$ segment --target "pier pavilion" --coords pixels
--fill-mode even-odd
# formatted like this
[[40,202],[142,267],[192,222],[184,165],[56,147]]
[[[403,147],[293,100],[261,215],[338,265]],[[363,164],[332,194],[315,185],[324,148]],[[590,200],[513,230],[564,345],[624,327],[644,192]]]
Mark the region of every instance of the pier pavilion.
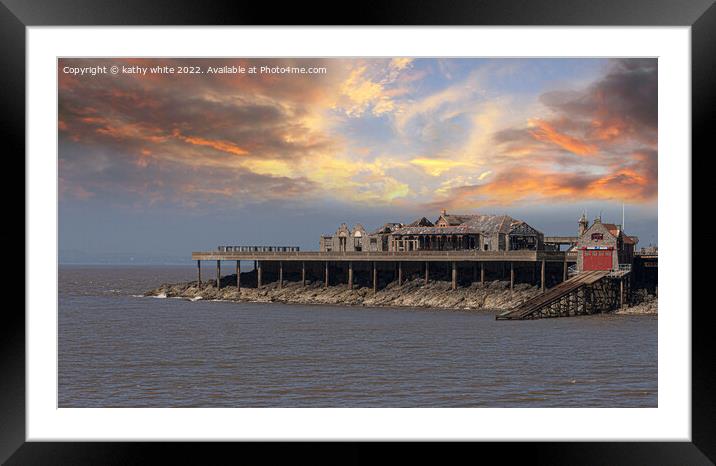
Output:
[[483,251],[544,250],[544,234],[525,222],[505,215],[463,214],[449,214],[444,209],[434,223],[424,217],[406,225],[399,223],[387,223],[369,235],[360,223],[351,230],[346,223],[341,224],[334,234],[327,234],[320,237],[319,252],[395,252],[477,250]]

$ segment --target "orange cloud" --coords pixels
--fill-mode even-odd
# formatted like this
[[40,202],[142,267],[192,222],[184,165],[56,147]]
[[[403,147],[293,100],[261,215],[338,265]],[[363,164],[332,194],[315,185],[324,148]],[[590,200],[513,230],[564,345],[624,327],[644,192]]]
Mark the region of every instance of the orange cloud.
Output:
[[592,120],[592,129],[590,133],[593,138],[603,141],[612,141],[624,135],[625,131],[625,125],[620,121],[605,121],[597,119]]
[[190,136],[182,136],[178,131],[174,131],[174,135],[179,138],[188,143],[195,145],[211,147],[212,148],[219,151],[229,153],[236,155],[244,155],[248,154],[248,151],[229,141],[221,140],[214,140]]
[[580,155],[592,155],[596,154],[598,150],[595,145],[583,142],[576,138],[560,132],[549,123],[543,120],[537,119],[529,119],[528,124],[532,129],[528,131],[537,141],[552,143],[570,152]]
[[97,133],[118,139],[135,139],[157,143],[161,143],[166,141],[168,137],[162,133],[162,131],[156,128],[148,128],[140,124],[121,124],[117,125],[109,125],[97,128],[96,131]]
[[475,208],[486,205],[509,205],[517,202],[572,201],[577,199],[600,200],[612,200],[647,201],[656,197],[655,181],[645,171],[644,167],[637,166],[632,168],[625,168],[599,175],[585,173],[570,173],[536,169],[526,171],[514,166],[494,176],[488,183],[458,187],[448,190],[444,197],[428,204],[432,208],[443,206],[454,208]]

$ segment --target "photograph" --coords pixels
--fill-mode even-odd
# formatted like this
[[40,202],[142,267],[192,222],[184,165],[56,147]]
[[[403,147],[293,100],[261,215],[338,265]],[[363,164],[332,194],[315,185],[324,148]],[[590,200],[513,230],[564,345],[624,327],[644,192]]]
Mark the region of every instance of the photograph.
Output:
[[57,61],[57,227],[58,257],[57,408],[658,408],[658,57],[370,57],[59,57]]
[[7,311],[3,324],[0,411],[0,464],[145,464],[151,456],[205,464],[215,457],[246,457],[246,448],[282,447],[294,462],[300,453],[316,462],[311,442],[329,443],[321,456],[352,464],[375,458],[372,444],[408,443],[418,453],[443,443],[481,453],[499,452],[501,459],[559,465],[716,464],[710,313],[694,309],[694,292],[708,288],[693,256],[693,219],[709,215],[693,176],[710,173],[701,162],[713,132],[716,1],[508,0],[425,2],[414,8],[389,0],[339,15],[294,5],[174,2],[82,0],[0,0],[4,73],[0,74],[8,160],[23,160],[24,186],[24,311]]

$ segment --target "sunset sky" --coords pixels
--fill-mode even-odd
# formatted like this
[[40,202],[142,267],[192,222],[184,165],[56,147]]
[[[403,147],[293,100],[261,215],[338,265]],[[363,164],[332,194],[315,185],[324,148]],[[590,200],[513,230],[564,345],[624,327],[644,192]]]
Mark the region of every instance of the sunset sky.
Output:
[[[625,202],[627,232],[640,237],[640,247],[657,241],[657,59],[429,59],[425,58],[257,59],[60,59],[58,63],[60,261],[100,262],[119,261],[153,262],[188,260],[190,252],[223,244],[282,244],[317,250],[319,234],[334,232],[340,222],[362,223],[369,231],[388,221],[411,221],[419,215],[434,219],[442,208],[455,213],[506,213],[525,220],[547,234],[574,234],[579,214],[585,209],[590,219],[602,212],[603,220],[621,224],[622,206]],[[101,74],[80,76],[66,73],[67,67],[101,66],[280,66],[325,67],[326,74]]]

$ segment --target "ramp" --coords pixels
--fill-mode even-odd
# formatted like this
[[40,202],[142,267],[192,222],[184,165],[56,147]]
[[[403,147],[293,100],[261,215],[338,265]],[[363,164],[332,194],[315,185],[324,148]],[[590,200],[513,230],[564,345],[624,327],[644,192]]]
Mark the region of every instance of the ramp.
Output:
[[601,286],[595,287],[594,285],[604,281],[610,273],[609,271],[589,271],[582,272],[539,295],[519,305],[513,309],[501,313],[496,316],[496,320],[517,320],[587,314],[601,311],[606,303],[607,307],[611,301],[611,293]]

